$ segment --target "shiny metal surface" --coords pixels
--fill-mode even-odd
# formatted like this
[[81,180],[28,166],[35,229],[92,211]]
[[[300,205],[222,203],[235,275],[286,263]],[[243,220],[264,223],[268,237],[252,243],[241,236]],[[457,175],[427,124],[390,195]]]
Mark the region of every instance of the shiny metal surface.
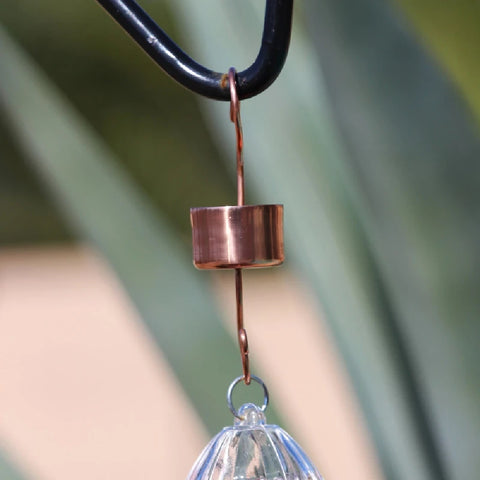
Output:
[[[240,102],[237,90],[237,76],[235,68],[231,67],[228,72],[228,76],[230,89],[230,121],[234,123],[236,135],[236,153],[237,175],[237,206],[244,206],[245,202],[244,168],[243,157],[243,134],[240,110]],[[235,268],[235,275],[236,306],[237,316],[237,335],[241,357],[244,383],[249,386],[251,380],[249,357],[249,350],[247,333],[244,327],[243,310],[243,289],[242,268]]]
[[[242,420],[243,418],[239,414],[233,403],[232,395],[235,388],[240,382],[244,380],[244,376],[240,376],[233,380],[233,381],[230,385],[227,392],[227,403],[230,410],[235,417]],[[262,387],[264,399],[263,404],[259,409],[264,413],[269,403],[269,392],[265,384],[262,379],[255,375],[251,375],[251,379],[258,383]]]
[[281,264],[284,259],[283,224],[283,205],[249,205],[247,206],[231,206],[196,208],[190,210],[192,229],[194,264],[198,269],[213,269],[267,267]]
[[244,166],[243,159],[243,135],[240,111],[240,101],[238,93],[238,80],[235,68],[231,67],[228,73],[230,92],[230,121],[234,123],[236,136],[237,194],[237,206],[191,208],[192,239],[195,266],[200,269],[235,269],[235,281],[237,324],[237,334],[241,358],[243,375],[241,378],[247,386],[252,378],[250,370],[248,336],[244,326],[243,305],[243,291],[242,268],[275,266],[282,263],[284,259],[283,236],[283,205],[263,205],[245,206]]
[[237,205],[245,205],[244,167],[243,156],[243,134],[240,111],[240,102],[237,90],[237,74],[235,68],[231,67],[229,70],[228,75],[231,99],[230,104],[230,119],[232,123],[234,123],[236,135],[236,153],[237,175]]

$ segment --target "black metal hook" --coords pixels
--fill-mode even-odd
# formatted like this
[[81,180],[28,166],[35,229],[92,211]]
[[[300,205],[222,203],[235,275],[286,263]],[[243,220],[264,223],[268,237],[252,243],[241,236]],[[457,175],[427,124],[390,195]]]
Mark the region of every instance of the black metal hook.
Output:
[[[218,73],[204,67],[196,62],[180,49],[134,0],[97,0],[163,70],[182,85],[199,94],[217,100],[230,100],[230,93],[227,73]],[[278,76],[285,62],[289,46],[292,20],[293,0],[267,0],[266,4],[264,28],[261,47],[256,59],[252,65],[244,71],[237,73],[237,88],[239,99],[251,98],[269,87]]]

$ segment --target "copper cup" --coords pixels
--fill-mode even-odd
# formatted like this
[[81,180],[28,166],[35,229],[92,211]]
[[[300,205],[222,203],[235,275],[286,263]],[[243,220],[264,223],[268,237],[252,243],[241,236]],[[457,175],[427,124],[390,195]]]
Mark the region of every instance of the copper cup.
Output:
[[231,206],[196,208],[190,210],[192,229],[194,264],[198,269],[216,269],[266,267],[278,265],[284,261],[283,227],[283,205],[248,205],[246,206]]

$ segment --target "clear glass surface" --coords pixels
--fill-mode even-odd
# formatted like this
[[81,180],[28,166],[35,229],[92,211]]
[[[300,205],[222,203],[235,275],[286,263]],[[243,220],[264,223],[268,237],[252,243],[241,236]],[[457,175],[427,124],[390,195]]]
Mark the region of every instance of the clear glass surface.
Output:
[[195,463],[186,480],[323,480],[323,478],[294,439],[278,426],[266,424],[263,412],[255,404],[245,404],[237,411],[242,420],[236,419],[234,426],[225,428],[211,440]]

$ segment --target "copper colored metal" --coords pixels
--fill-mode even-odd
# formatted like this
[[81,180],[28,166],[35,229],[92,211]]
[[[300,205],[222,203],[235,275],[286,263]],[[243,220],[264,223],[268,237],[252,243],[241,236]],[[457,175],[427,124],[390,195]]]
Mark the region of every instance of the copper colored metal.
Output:
[[[230,92],[230,120],[234,123],[236,135],[236,155],[237,177],[237,206],[244,206],[245,189],[244,186],[244,168],[242,152],[243,152],[243,132],[241,123],[240,108],[240,102],[238,97],[236,81],[236,71],[232,66],[228,73]],[[248,351],[248,339],[246,331],[243,325],[243,287],[242,270],[236,267],[235,274],[236,302],[238,339],[241,356],[244,384],[249,385],[251,380],[250,375]]]
[[244,383],[249,385],[251,381],[249,365],[249,353],[247,333],[244,327],[243,314],[243,291],[242,268],[267,267],[281,264],[284,259],[283,230],[283,205],[245,205],[243,152],[243,137],[240,113],[240,103],[237,91],[236,72],[232,66],[228,73],[231,100],[230,105],[230,119],[235,124],[236,140],[237,187],[237,206],[194,208],[190,210],[192,229],[194,264],[198,269],[235,269],[237,332],[242,364]]
[[246,206],[232,206],[193,208],[190,210],[192,229],[194,265],[200,269],[215,269],[265,267],[280,265],[284,259],[283,228],[283,205],[248,205]]
[[[243,135],[240,112],[240,102],[238,97],[236,81],[236,71],[232,66],[228,73],[230,92],[230,120],[234,123],[236,135],[236,155],[237,177],[237,205],[240,207],[244,206],[245,189],[244,186],[244,167],[242,154],[243,150]],[[245,384],[249,385],[251,380],[250,375],[249,363],[248,340],[246,331],[243,325],[243,289],[242,270],[236,267],[235,274],[236,300],[238,340],[241,356],[243,375]]]
[[237,205],[241,206],[244,205],[244,199],[245,195],[244,190],[244,165],[242,156],[243,146],[243,133],[240,114],[240,103],[237,92],[236,83],[236,71],[232,66],[228,73],[231,99],[230,104],[230,120],[235,124],[236,140],[236,153],[237,175]]
[[247,333],[244,327],[243,318],[243,288],[242,269],[236,269],[235,272],[236,299],[237,319],[237,332],[240,351],[242,364],[243,376],[245,384],[249,385],[251,380],[249,365],[249,353]]

